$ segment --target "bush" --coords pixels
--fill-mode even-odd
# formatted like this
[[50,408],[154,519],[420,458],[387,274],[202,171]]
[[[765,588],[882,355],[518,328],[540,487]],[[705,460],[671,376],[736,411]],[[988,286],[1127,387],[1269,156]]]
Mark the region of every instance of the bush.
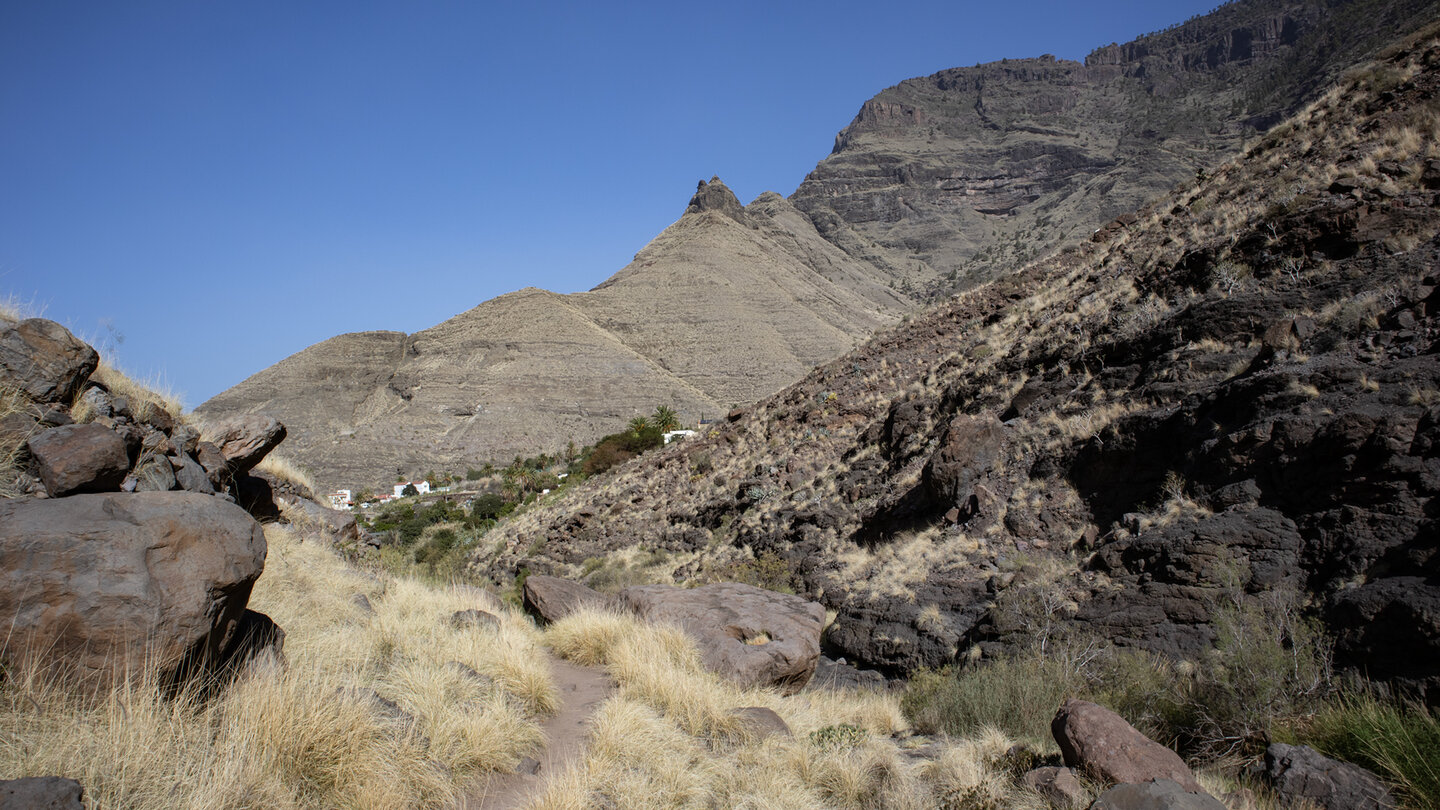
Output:
[[1423,707],[1401,707],[1381,701],[1368,694],[1360,693],[1346,696],[1327,705],[1318,712],[1299,736],[1299,740],[1334,758],[1355,763],[1376,772],[1392,784],[1405,797],[1407,806],[1429,810],[1440,810],[1440,720]]
[[1061,703],[1070,698],[1090,700],[1114,710],[1148,736],[1167,740],[1177,717],[1183,715],[1184,685],[1182,676],[1159,657],[1139,650],[1117,648],[1102,641],[1054,643],[1046,653],[1036,647],[995,661],[958,670],[945,669],[915,675],[902,697],[902,708],[920,732],[972,737],[988,726],[1046,749],[1054,747],[1049,725]]

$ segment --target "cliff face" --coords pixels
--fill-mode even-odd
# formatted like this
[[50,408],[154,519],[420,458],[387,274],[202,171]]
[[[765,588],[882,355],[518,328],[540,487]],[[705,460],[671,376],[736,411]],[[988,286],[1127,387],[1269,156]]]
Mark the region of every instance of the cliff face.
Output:
[[1336,640],[1336,664],[1368,672],[1431,704],[1440,703],[1440,561],[1435,544],[1440,475],[1440,38],[1398,49],[1264,136],[1243,153],[1090,239],[951,298],[891,329],[698,438],[649,453],[495,529],[471,569],[504,582],[519,570],[581,577],[611,552],[650,551],[652,575],[696,583],[747,572],[821,600],[837,615],[826,636],[831,654],[897,673],[995,654],[1045,633],[1093,635],[1178,656],[1198,656],[1213,642],[1221,604],[1307,604]]
[[954,290],[994,277],[1091,231],[1234,153],[1241,144],[1312,99],[1338,72],[1389,40],[1435,17],[1440,4],[1423,0],[1331,2],[1256,1],[1227,4],[1211,14],[1126,44],[1100,47],[1081,64],[1046,56],[959,68],[903,82],[866,102],[852,123],[837,136],[834,150],[805,180],[790,199],[826,232],[825,222],[838,219],[859,235],[881,246],[898,287],[920,294]]
[[345,335],[317,344],[236,385],[196,409],[204,417],[259,411],[280,419],[291,431],[286,453],[313,470],[323,487],[371,485],[433,469],[454,470],[592,441],[665,403],[689,422],[718,415],[780,388],[853,345],[912,304],[873,279],[870,271],[822,238],[805,217],[777,195],[767,194],[744,209],[722,182],[706,182],[687,213],[640,252],[629,266],[590,292],[562,295],[531,288],[496,298],[413,336],[388,331]]

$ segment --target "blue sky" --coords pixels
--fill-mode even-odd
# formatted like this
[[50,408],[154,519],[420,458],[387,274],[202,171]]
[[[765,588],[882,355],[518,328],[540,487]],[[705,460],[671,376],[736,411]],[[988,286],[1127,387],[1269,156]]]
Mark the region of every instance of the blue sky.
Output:
[[679,217],[697,180],[719,174],[745,203],[766,189],[790,194],[868,97],[906,78],[979,62],[1049,53],[1078,60],[1096,46],[1128,40],[1213,8],[1216,2],[1113,0],[1074,2],[562,3],[399,2],[0,0],[0,290],[106,348],[123,369],[176,391],[190,407],[308,345],[349,330],[422,330],[496,295],[531,285],[568,293],[591,288],[624,266],[654,235]]

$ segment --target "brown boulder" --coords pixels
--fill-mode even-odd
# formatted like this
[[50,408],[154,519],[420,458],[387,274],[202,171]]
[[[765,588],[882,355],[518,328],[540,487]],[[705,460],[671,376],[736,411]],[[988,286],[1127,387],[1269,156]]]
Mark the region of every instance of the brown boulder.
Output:
[[75,493],[113,491],[118,489],[129,468],[129,459],[124,440],[119,435],[101,425],[92,423],[61,426],[47,430],[31,438],[26,445],[38,466],[40,477],[51,497],[59,497]]
[[1174,751],[1147,738],[1117,714],[1094,703],[1071,699],[1064,703],[1051,723],[1051,729],[1067,766],[1089,774],[1095,778],[1117,783],[1137,783],[1160,779],[1174,780],[1188,792],[1204,792],[1190,769]]
[[70,402],[97,367],[99,358],[95,350],[77,338],[60,324],[44,319],[28,319],[0,330],[0,378],[11,382],[37,402]]
[[737,583],[717,583],[689,590],[665,585],[638,586],[621,591],[620,603],[643,619],[675,624],[696,640],[703,662],[712,670],[744,686],[775,686],[790,695],[802,689],[814,673],[820,653],[819,642],[825,619],[823,606],[798,597]]
[[247,472],[262,460],[264,456],[281,443],[286,435],[286,428],[277,419],[258,414],[251,414],[226,419],[205,425],[205,437],[218,447],[231,473],[236,475]]
[[267,543],[260,526],[241,509],[216,497],[184,492],[81,495],[63,499],[0,502],[0,625],[7,629],[0,654],[12,665],[32,663],[95,679],[100,685],[155,669],[169,682],[181,673],[203,671],[226,658],[237,639],[251,588],[263,569]]
[[1382,781],[1374,774],[1356,765],[1331,759],[1309,747],[1274,743],[1266,749],[1264,777],[1287,806],[1309,805],[1326,810],[1392,810],[1398,805]]
[[526,578],[523,588],[523,603],[526,611],[548,622],[557,621],[583,607],[605,608],[611,606],[610,598],[581,584],[546,575],[533,575]]

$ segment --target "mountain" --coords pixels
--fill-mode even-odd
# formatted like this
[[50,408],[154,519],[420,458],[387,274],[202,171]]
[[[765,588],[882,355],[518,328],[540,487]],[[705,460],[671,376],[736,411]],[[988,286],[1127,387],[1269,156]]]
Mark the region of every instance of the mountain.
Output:
[[953,291],[994,277],[1092,231],[1235,153],[1242,144],[1311,100],[1342,71],[1382,45],[1434,18],[1440,5],[1430,0],[1309,0],[1249,0],[1224,4],[1212,13],[1129,43],[1098,48],[1081,63],[1044,56],[958,68],[902,82],[865,102],[853,122],[838,135],[833,149],[790,197],[840,247],[873,264],[877,243],[898,287],[917,294]]
[[463,470],[480,462],[561,449],[571,440],[581,444],[618,429],[626,420],[666,403],[688,422],[715,417],[788,384],[818,363],[836,356],[914,304],[873,279],[873,272],[820,237],[808,220],[780,196],[767,193],[745,208],[717,178],[699,188],[682,218],[647,245],[626,268],[590,292],[562,295],[531,288],[501,296],[419,333],[371,332],[342,335],[307,348],[216,396],[196,409],[201,419],[257,411],[279,418],[290,431],[287,454],[312,469],[323,487],[370,485],[431,469]]
[[1234,153],[1244,142],[1312,98],[1334,75],[1385,40],[1435,17],[1440,0],[1242,0],[1158,34],[1098,49],[1083,64],[1044,57],[960,68],[901,83],[871,99],[789,201],[768,192],[743,208],[722,182],[701,183],[684,215],[616,275],[589,292],[560,297],[533,289],[495,299],[417,335],[362,333],[316,344],[201,404],[201,418],[264,411],[290,428],[289,451],[327,487],[372,484],[433,469],[449,469],[588,443],[662,403],[678,410],[686,423],[725,412],[778,390],[938,293],[992,279],[1106,223]]
[[1214,640],[1225,605],[1247,605],[1277,621],[1299,609],[1319,620],[1335,643],[1335,661],[1435,706],[1440,691],[1440,352],[1440,25],[1362,68],[1228,162],[1084,241],[929,308],[693,439],[645,454],[497,527],[474,552],[470,571],[502,583],[527,572],[613,581],[638,558],[647,566],[626,576],[686,582],[739,578],[797,590],[835,612],[826,636],[829,654],[895,673],[989,656],[1061,635],[1102,638],[1182,657],[1200,656]]

